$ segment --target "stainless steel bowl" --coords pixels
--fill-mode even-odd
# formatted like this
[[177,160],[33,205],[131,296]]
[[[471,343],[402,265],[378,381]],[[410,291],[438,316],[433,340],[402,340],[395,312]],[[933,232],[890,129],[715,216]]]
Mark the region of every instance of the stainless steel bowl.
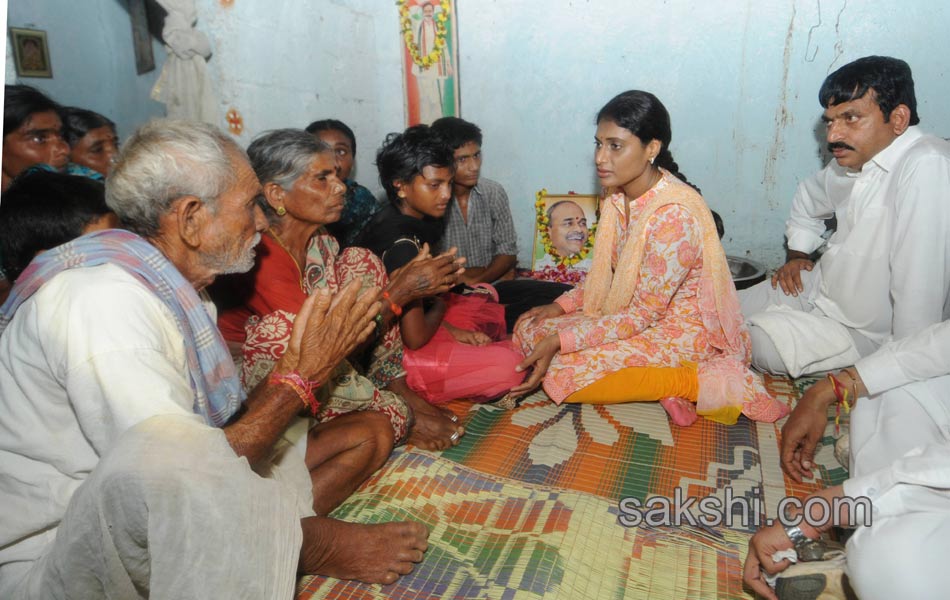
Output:
[[732,256],[727,256],[727,260],[731,274],[737,289],[744,289],[763,281],[766,277],[766,270],[764,266],[757,262],[747,258]]

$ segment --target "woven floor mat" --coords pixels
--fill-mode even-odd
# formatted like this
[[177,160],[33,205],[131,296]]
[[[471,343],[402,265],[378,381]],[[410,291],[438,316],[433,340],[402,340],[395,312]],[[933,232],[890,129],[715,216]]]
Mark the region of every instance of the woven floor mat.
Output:
[[[555,405],[540,391],[510,410],[458,401],[447,406],[461,416],[467,430],[460,445],[441,454],[401,451],[334,514],[337,518],[364,523],[414,519],[430,526],[430,548],[421,566],[392,586],[374,586],[319,577],[302,579],[298,600],[317,598],[742,598],[741,569],[751,531],[772,516],[779,499],[789,495],[802,497],[821,487],[840,483],[848,475],[833,457],[833,413],[817,456],[816,480],[797,485],[780,472],[779,437],[784,420],[774,424],[752,422],[742,417],[736,425],[726,426],[702,419],[686,429],[671,425],[663,409],[655,402],[607,406]],[[625,498],[644,503],[677,495],[685,497],[716,497],[725,508],[730,499],[744,498],[719,512],[733,516],[732,522],[715,526],[623,527],[617,517],[630,515],[621,505]],[[765,378],[774,396],[792,406],[814,379]],[[691,515],[702,517],[694,504]]]
[[369,523],[414,519],[430,527],[429,551],[413,573],[386,587],[319,577],[303,578],[297,600],[324,598],[613,598],[618,599],[747,598],[741,587],[741,570],[749,535],[728,530],[658,527],[624,527],[619,523],[617,504],[592,495],[489,476],[440,457],[408,450],[400,453],[332,515],[350,521]]
[[[847,475],[833,456],[833,418],[829,415],[829,426],[821,449],[816,456],[818,478],[800,485],[785,477],[780,468],[779,435],[784,419],[776,423],[755,423],[742,416],[736,425],[727,426],[701,418],[685,429],[672,424],[656,401],[605,406],[553,404],[542,391],[523,400],[518,407],[510,411],[461,401],[448,406],[463,418],[467,432],[459,446],[444,452],[443,456],[480,471],[530,483],[568,488],[616,501],[630,496],[644,502],[652,496],[674,497],[678,490],[683,497],[718,496],[724,507],[730,498],[745,498],[747,507],[759,506],[758,523],[771,516],[780,499],[788,495],[802,497],[819,488],[840,483]],[[765,378],[772,395],[792,406],[811,379]],[[731,505],[737,518],[733,527],[748,531],[755,530],[737,522],[743,508],[737,503]]]

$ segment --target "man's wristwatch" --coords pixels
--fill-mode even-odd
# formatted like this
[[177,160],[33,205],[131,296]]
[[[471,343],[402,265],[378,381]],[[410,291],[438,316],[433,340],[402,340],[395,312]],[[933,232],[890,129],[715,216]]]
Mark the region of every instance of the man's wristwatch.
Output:
[[819,561],[823,559],[826,548],[824,543],[819,539],[813,540],[807,537],[797,525],[792,527],[785,527],[785,531],[793,545],[799,561],[804,562]]

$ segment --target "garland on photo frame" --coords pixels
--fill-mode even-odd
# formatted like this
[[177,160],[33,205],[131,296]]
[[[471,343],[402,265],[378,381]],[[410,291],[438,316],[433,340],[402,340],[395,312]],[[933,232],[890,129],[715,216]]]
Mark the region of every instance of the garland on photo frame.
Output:
[[597,226],[596,221],[590,228],[588,238],[580,252],[573,256],[563,257],[559,255],[550,237],[550,225],[547,213],[546,198],[547,190],[543,189],[537,192],[535,201],[537,229],[545,252],[554,259],[555,264],[559,267],[572,267],[586,258],[593,248]]
[[420,49],[414,38],[410,13],[409,0],[397,0],[396,4],[399,8],[401,31],[407,49],[414,64],[426,70],[439,61],[440,57],[446,46],[447,22],[451,9],[450,0],[440,0],[438,3],[441,11],[434,16],[436,27],[436,37],[433,50],[425,56],[421,55]]

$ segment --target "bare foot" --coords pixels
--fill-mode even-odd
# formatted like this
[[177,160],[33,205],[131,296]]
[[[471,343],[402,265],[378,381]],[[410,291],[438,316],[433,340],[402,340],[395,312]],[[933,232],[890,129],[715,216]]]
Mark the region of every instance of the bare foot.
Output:
[[465,430],[457,421],[457,417],[449,410],[438,407],[432,406],[417,396],[418,404],[406,397],[407,402],[414,411],[415,421],[408,439],[409,443],[426,450],[443,450],[458,444]]
[[676,425],[684,427],[691,425],[696,421],[698,417],[695,404],[683,398],[675,397],[671,397],[661,398],[660,403],[669,415],[671,421]]
[[368,525],[350,523],[325,517],[310,517],[302,519],[303,541],[298,567],[302,574],[320,575],[349,580],[357,580],[368,583],[391,584],[401,576],[411,572],[415,563],[421,562],[427,547],[428,530],[423,524],[410,521]]
[[443,450],[458,444],[465,431],[463,427],[458,424],[458,418],[450,410],[432,405],[419,396],[406,385],[402,384],[398,380],[391,385],[390,389],[400,394],[407,403],[414,413],[415,421],[407,441],[413,445],[426,450]]

